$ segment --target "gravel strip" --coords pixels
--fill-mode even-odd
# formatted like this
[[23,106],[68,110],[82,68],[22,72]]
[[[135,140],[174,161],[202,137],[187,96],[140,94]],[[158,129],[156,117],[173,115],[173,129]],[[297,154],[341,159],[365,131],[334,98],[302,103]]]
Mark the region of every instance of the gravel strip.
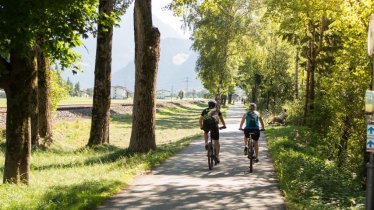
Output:
[[[56,111],[55,115],[53,120],[54,122],[67,120],[84,119],[91,119],[91,109],[90,107],[88,108],[74,109],[68,110],[64,110]],[[132,104],[112,104],[110,109],[111,115],[115,115],[130,114],[132,113]],[[166,107],[172,107],[187,106],[191,104],[195,104],[201,102],[205,102],[202,100],[198,100],[194,101],[178,101],[162,102],[158,103],[157,102],[156,109]],[[0,128],[5,128],[6,120],[6,109],[2,108],[0,108]]]

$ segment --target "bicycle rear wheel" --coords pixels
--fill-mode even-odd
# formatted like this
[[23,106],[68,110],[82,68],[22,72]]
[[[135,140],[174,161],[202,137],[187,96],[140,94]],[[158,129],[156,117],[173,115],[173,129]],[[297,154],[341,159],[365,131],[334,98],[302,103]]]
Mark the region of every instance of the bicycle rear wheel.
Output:
[[213,146],[211,142],[209,142],[208,149],[208,156],[207,154],[208,158],[208,164],[209,170],[212,170],[213,168],[213,161],[214,157],[213,152]]
[[253,171],[253,163],[254,159],[253,161],[254,149],[253,144],[251,140],[249,141],[249,146],[248,151],[249,149],[248,153],[248,157],[250,161],[250,168],[249,172],[252,173]]

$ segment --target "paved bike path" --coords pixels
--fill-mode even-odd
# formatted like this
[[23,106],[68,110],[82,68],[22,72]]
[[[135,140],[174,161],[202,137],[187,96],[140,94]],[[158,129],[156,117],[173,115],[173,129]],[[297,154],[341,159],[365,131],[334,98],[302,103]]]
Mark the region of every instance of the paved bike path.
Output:
[[108,199],[103,205],[99,207],[100,210],[129,209],[236,209],[285,209],[284,200],[278,187],[272,162],[268,152],[264,134],[262,131],[260,141],[259,162],[254,165],[253,173],[248,172],[249,161],[243,154],[243,133],[238,130],[241,117],[245,111],[241,103],[229,107],[226,120],[227,129],[221,131],[220,136],[221,150],[220,157],[221,163],[213,168],[213,170],[209,170],[203,142],[203,137],[194,141],[187,147],[179,153],[166,161],[146,175],[139,175],[130,186],[114,196]]

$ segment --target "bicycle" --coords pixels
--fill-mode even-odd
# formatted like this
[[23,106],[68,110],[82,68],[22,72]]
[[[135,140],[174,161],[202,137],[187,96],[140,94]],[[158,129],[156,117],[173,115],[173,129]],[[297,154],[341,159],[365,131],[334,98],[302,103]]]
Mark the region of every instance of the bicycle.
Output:
[[[254,153],[254,141],[252,136],[256,134],[252,132],[250,134],[249,132],[249,137],[247,143],[247,156],[250,161],[249,172],[250,173],[254,172],[253,171],[253,164],[255,160]],[[239,129],[243,131],[245,130],[243,129]],[[262,131],[264,131],[264,129],[259,130]]]
[[251,173],[253,172],[253,168],[254,154],[254,144],[252,136],[253,135],[256,133],[249,133],[249,138],[247,143],[248,149],[248,158],[250,161],[250,168],[249,172]]
[[[214,165],[217,165],[218,161],[217,157],[216,156],[216,149],[215,151],[214,146],[211,135],[210,136],[210,132],[209,131],[209,136],[208,149],[207,153],[208,159],[208,164],[209,170],[212,170],[213,168],[213,162],[214,160]],[[227,127],[223,126],[219,128],[221,130],[226,128]]]

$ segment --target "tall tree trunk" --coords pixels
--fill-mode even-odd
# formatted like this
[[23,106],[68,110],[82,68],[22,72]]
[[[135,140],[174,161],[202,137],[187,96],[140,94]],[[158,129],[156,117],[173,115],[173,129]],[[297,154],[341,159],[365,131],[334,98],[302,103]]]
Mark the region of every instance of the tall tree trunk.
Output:
[[316,42],[317,36],[316,27],[311,23],[311,32],[312,38],[311,36],[312,42],[310,52],[311,52],[310,57],[310,89],[309,104],[308,113],[310,114],[311,110],[312,112],[314,107],[315,91],[315,77],[316,61],[317,55]]
[[44,139],[44,144],[49,146],[52,142],[52,115],[51,111],[52,107],[51,88],[51,80],[50,63],[48,59],[43,52],[38,51],[37,57],[38,69],[38,101],[39,113],[38,117],[39,129],[39,136]]
[[344,123],[343,129],[343,133],[341,137],[340,136],[340,141],[338,149],[338,153],[337,162],[338,167],[339,167],[343,166],[347,158],[346,155],[347,155],[348,141],[350,134],[349,129],[350,131],[350,123],[349,123],[351,116],[345,116],[344,119],[343,123]]
[[39,146],[39,107],[38,88],[38,78],[37,73],[36,75],[33,79],[32,83],[33,83],[35,88],[31,91],[33,91],[31,95],[32,99],[31,98],[32,103],[30,104],[31,112],[31,144],[34,146]]
[[111,78],[112,45],[113,29],[113,25],[103,25],[104,19],[103,20],[104,15],[102,14],[110,15],[113,9],[113,0],[99,0],[99,12],[101,16],[98,26],[98,32],[96,56],[95,73],[95,82],[93,103],[92,116],[92,121],[89,141],[88,144],[90,146],[102,144],[109,143],[109,132],[110,108],[111,100],[110,96]]
[[299,71],[299,50],[297,47],[296,51],[295,66],[295,97],[298,98],[299,96],[299,81],[298,77]]
[[34,60],[34,53],[30,50],[27,55],[21,56],[14,52],[11,53],[10,58],[10,72],[8,84],[5,86],[5,90],[7,97],[7,108],[6,139],[6,149],[3,182],[18,183],[22,182],[28,184],[29,182],[31,147],[31,134],[30,125],[32,97],[31,97],[36,84],[33,83],[34,79],[37,75]]
[[155,115],[156,109],[155,105],[156,95],[156,83],[160,50],[160,33],[158,29],[152,26],[152,19],[151,0],[136,0],[134,10],[135,46],[135,64],[136,68],[135,79],[135,89],[134,98],[132,131],[130,141],[129,150],[140,152],[147,152],[150,150],[156,149],[155,130]]
[[322,16],[319,25],[319,35],[317,32],[317,28],[316,24],[311,21],[309,23],[309,27],[310,35],[309,40],[308,59],[307,57],[308,63],[307,79],[306,88],[307,88],[306,93],[306,103],[305,105],[306,107],[304,115],[305,117],[309,115],[311,111],[313,111],[314,107],[315,91],[315,73],[317,66],[317,58],[323,47],[324,31],[327,26],[325,26],[326,21],[324,16]]
[[309,38],[308,42],[307,61],[307,67],[306,71],[307,71],[305,87],[306,87],[305,91],[305,95],[304,112],[304,120],[308,117],[310,108],[310,88],[311,78],[312,58],[311,60],[312,52],[312,46],[313,44],[311,38]]
[[222,105],[225,106],[226,106],[227,100],[227,95],[222,95]]

